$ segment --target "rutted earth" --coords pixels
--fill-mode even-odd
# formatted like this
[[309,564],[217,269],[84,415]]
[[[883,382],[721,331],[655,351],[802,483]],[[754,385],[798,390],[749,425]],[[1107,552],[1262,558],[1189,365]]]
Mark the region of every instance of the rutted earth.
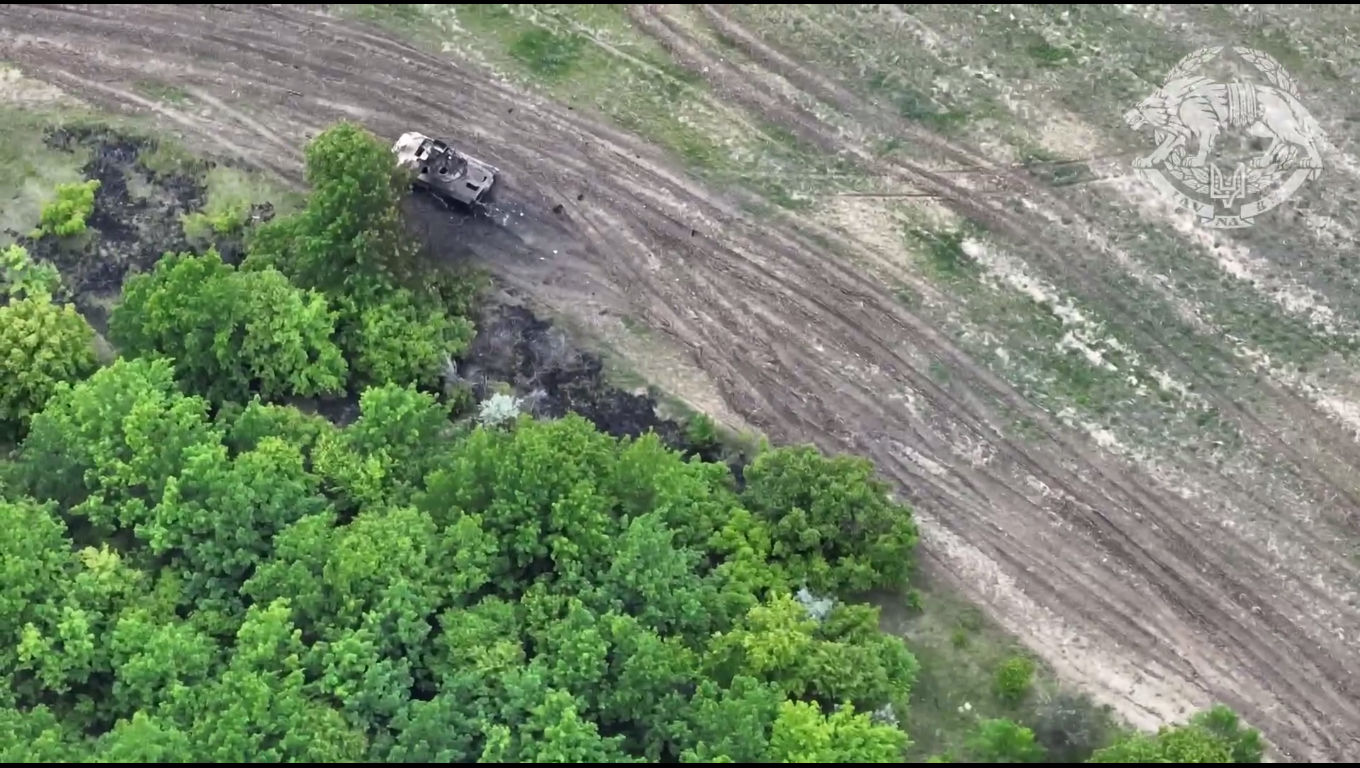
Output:
[[[745,214],[738,193],[704,189],[644,143],[576,110],[528,95],[452,51],[440,58],[308,8],[235,6],[10,6],[0,7],[0,59],[96,105],[154,113],[191,145],[231,155],[298,182],[301,144],[335,120],[356,119],[384,137],[413,128],[444,134],[504,171],[492,217],[465,218],[432,211],[424,217],[432,243],[484,260],[510,285],[574,324],[614,341],[647,378],[731,426],[753,426],[780,442],[805,440],[870,457],[919,509],[929,564],[988,608],[1058,670],[1141,726],[1152,727],[1218,699],[1236,707],[1291,760],[1360,760],[1360,609],[1355,592],[1360,570],[1352,558],[1360,499],[1360,442],[1334,417],[1351,403],[1313,393],[1284,375],[1260,375],[1225,347],[1195,360],[1159,340],[1158,331],[1100,271],[1132,260],[1079,197],[1064,197],[1006,169],[968,176],[934,172],[940,163],[995,168],[982,152],[930,135],[771,48],[720,6],[700,9],[703,20],[757,65],[738,69],[666,9],[632,6],[629,17],[724,98],[782,125],[812,145],[841,152],[987,227],[1015,259],[1064,272],[1068,288],[1126,319],[1144,357],[1169,381],[1186,382],[1239,431],[1244,446],[1234,461],[1140,459],[1106,432],[1074,430],[1031,402],[895,296],[884,242],[849,236],[811,219]],[[871,134],[889,132],[912,140],[922,159],[878,157],[804,105],[810,95]],[[173,106],[141,96],[133,84],[149,79],[175,84],[189,96],[189,105]],[[1211,362],[1254,385],[1250,399],[1202,372]],[[651,331],[645,343],[622,331],[622,316],[640,317]],[[1011,282],[1042,294],[1041,284],[1012,270]],[[1008,426],[1019,417],[1033,426],[1022,440]]]

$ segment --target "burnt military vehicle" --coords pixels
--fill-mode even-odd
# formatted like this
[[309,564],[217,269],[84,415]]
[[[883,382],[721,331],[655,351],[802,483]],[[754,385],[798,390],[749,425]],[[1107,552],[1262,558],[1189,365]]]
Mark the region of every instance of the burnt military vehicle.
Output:
[[417,132],[408,132],[403,134],[393,146],[399,164],[412,170],[416,175],[416,185],[444,199],[475,206],[485,202],[499,172],[497,168],[460,152],[443,141],[436,140]]

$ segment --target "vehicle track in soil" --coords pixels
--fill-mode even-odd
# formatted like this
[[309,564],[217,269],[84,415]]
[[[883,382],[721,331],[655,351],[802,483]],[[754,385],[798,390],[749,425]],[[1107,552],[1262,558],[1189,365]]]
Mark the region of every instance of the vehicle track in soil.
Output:
[[[1360,655],[1350,641],[1360,630],[1354,606],[1326,604],[1325,592],[1230,531],[1191,524],[1211,501],[1182,499],[1147,472],[1118,461],[1035,407],[896,300],[885,283],[841,254],[863,253],[866,247],[812,221],[756,220],[671,167],[654,148],[589,116],[526,94],[466,62],[443,59],[311,8],[268,6],[8,6],[0,8],[0,58],[99,106],[155,112],[192,145],[225,152],[299,183],[304,140],[338,119],[355,119],[386,138],[411,129],[439,132],[503,170],[493,219],[427,215],[431,241],[474,255],[545,308],[586,323],[602,311],[637,317],[689,354],[732,412],[778,441],[804,441],[870,457],[921,511],[926,559],[1070,678],[1145,727],[1218,699],[1235,706],[1291,759],[1360,758]],[[1300,443],[1277,436],[1281,421],[1328,438],[1336,428],[1287,392],[1265,390],[1265,404],[1246,409],[1203,381],[1201,385],[1258,444],[1272,448],[1320,511],[1340,498],[1340,524],[1355,527],[1347,474],[1358,468],[1353,442]],[[1125,301],[1084,272],[1094,247],[1083,232],[1039,225],[927,168],[875,160],[875,170],[938,194],[954,208],[1036,248],[1035,258],[1066,258],[1082,291],[1119,309]],[[846,150],[844,137],[726,64],[656,7],[632,7],[629,16],[686,66],[703,73],[716,93],[784,125],[815,145]],[[956,160],[986,167],[981,157],[885,115],[762,44],[716,6],[703,15],[776,78],[838,106],[868,125],[881,124],[925,142]],[[1358,583],[1356,568],[1331,544],[1295,523],[1287,500],[1270,489],[1220,482],[1217,488],[1240,508],[1260,508],[1287,539],[1309,545],[1330,569],[1328,587]],[[178,109],[138,96],[133,83],[150,79],[179,84],[198,104]],[[1021,442],[1004,435],[999,403],[1040,425],[1041,437]],[[1084,222],[1086,213],[1013,176],[1006,183],[1052,210]],[[1196,367],[1167,348],[1158,363],[1192,381]],[[946,388],[927,373],[933,359],[957,372]]]

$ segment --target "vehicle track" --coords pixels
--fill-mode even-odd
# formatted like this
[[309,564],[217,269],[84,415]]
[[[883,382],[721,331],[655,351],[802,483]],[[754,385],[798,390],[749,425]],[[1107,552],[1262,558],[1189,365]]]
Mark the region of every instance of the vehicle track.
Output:
[[[431,219],[430,232],[451,252],[468,251],[553,311],[580,318],[605,310],[637,317],[691,354],[732,411],[776,440],[804,440],[869,456],[922,511],[930,560],[1042,653],[1060,671],[1145,726],[1216,699],[1228,701],[1294,760],[1360,758],[1360,705],[1355,680],[1360,613],[1354,605],[1328,605],[1329,591],[1354,587],[1360,574],[1331,541],[1294,523],[1289,498],[1266,486],[1238,487],[1207,466],[1198,469],[1238,508],[1258,508],[1280,527],[1279,536],[1312,547],[1330,570],[1328,584],[1312,584],[1230,530],[1207,529],[1195,521],[1214,518],[1206,500],[1181,498],[1150,473],[1117,461],[1034,406],[901,304],[873,273],[867,247],[814,222],[750,218],[733,193],[724,198],[692,181],[646,144],[574,109],[533,97],[465,62],[446,60],[309,8],[270,6],[8,6],[0,10],[0,58],[104,107],[155,111],[197,146],[221,150],[299,182],[302,142],[337,119],[355,119],[388,138],[412,128],[442,133],[505,172],[496,196],[504,221]],[[1247,409],[1205,381],[1202,386],[1259,444],[1276,451],[1319,510],[1333,497],[1352,514],[1356,448],[1345,439],[1317,449],[1280,439],[1276,425],[1290,419],[1328,437],[1338,431],[1288,392],[1268,391],[1265,405]],[[909,163],[880,163],[875,169],[937,194],[954,207],[1034,246],[1034,259],[1068,259],[1077,285],[1091,298],[1134,313],[1087,269],[1089,243],[1008,212],[952,178]],[[634,6],[631,18],[724,95],[824,146],[845,149],[845,141],[811,115],[746,82],[660,9]],[[769,48],[715,6],[703,14],[778,78],[863,120],[911,135],[960,163],[989,168],[980,156],[885,115]],[[132,84],[148,78],[178,83],[200,96],[193,108],[177,109],[139,97]],[[1018,175],[995,169],[1011,188],[1079,222],[1090,216]],[[1040,424],[1040,439],[1021,442],[1005,436],[999,403]],[[1157,362],[1191,380],[1196,366],[1165,349]],[[947,387],[927,372],[933,359],[957,372]],[[976,575],[995,572],[995,583],[978,583]]]

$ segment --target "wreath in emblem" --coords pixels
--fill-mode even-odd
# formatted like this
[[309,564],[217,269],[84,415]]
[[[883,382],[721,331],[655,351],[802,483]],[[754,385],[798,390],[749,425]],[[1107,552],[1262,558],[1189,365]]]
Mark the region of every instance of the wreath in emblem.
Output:
[[[1186,163],[1188,153],[1185,146],[1179,146],[1172,150],[1163,167],[1167,175],[1184,185],[1202,193],[1211,189],[1211,166],[1193,167]],[[1278,62],[1263,53],[1246,47],[1235,46],[1231,50],[1253,67],[1269,84],[1295,97],[1299,96],[1297,85]],[[1245,196],[1257,195],[1279,184],[1290,172],[1281,162],[1261,168],[1248,164],[1245,170]],[[1181,59],[1168,74],[1166,83],[1190,76],[1221,53],[1223,46],[1209,46],[1192,52]],[[1165,131],[1156,131],[1156,138],[1160,143],[1166,136]],[[1289,147],[1290,156],[1297,152],[1297,148]]]

